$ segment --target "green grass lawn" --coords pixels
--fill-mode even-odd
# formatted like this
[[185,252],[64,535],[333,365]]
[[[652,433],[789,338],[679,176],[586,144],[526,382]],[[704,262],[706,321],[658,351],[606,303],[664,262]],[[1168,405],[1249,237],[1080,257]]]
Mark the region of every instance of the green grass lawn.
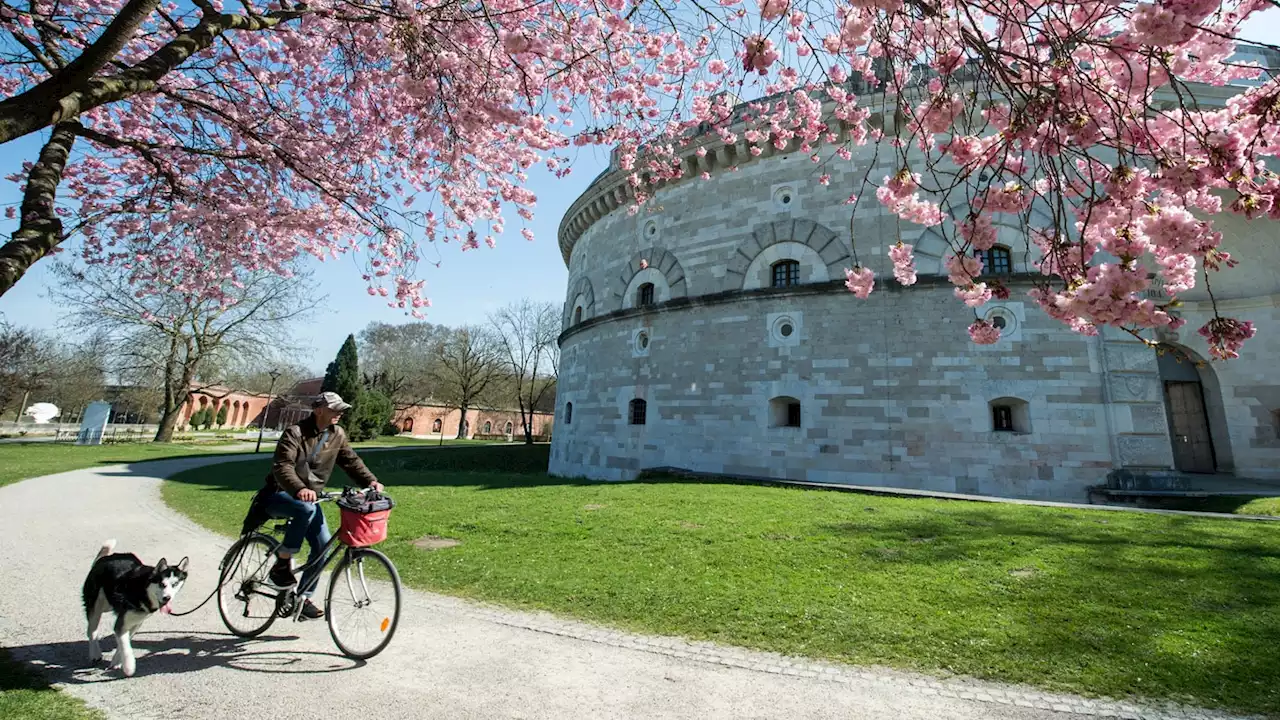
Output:
[[[1172,516],[916,499],[710,482],[578,483],[545,476],[546,447],[479,447],[415,453],[381,452],[366,459],[398,501],[385,548],[409,585],[517,606],[542,609],[640,631],[678,635],[807,656],[1027,683],[1055,690],[1116,697],[1135,695],[1247,711],[1280,712],[1280,528],[1269,524]],[[163,487],[169,504],[218,532],[235,534],[260,472],[188,471]],[[415,548],[410,541],[427,534],[458,538],[462,546],[432,553]]]
[[[396,447],[400,446],[415,447],[433,447],[441,445],[439,439],[416,438],[411,436],[382,436],[372,440],[363,442],[353,443],[355,448],[368,447]],[[442,444],[446,446],[455,445],[475,445],[493,443],[490,441],[446,438]]]
[[1217,496],[1206,499],[1192,509],[1210,512],[1217,512],[1243,515],[1280,516],[1280,497],[1248,496],[1233,497],[1227,496]]
[[0,718],[19,720],[103,720],[105,716],[100,712],[85,705],[81,700],[59,692],[50,686],[37,675],[11,659],[5,651],[0,650]]
[[87,446],[59,443],[44,442],[40,443],[0,443],[0,487],[24,479],[100,465],[215,453],[228,451],[228,443],[181,444],[139,443]]

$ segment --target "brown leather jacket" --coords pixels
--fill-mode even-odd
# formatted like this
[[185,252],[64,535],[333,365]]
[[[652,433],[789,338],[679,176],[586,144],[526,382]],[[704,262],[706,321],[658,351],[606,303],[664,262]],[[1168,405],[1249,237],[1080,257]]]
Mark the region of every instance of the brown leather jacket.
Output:
[[344,430],[336,425],[331,427],[325,443],[313,459],[311,457],[321,436],[314,414],[285,430],[279,440],[275,452],[271,472],[266,476],[265,484],[268,489],[282,489],[295,496],[303,489],[309,488],[317,492],[323,491],[335,465],[340,466],[352,480],[362,487],[367,487],[377,479],[351,448]]

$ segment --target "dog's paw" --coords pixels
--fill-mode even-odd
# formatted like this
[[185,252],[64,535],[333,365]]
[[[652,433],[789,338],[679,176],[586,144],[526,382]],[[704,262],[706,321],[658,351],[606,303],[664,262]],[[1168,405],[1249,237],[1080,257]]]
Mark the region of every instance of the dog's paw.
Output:
[[134,660],[131,658],[125,661],[121,667],[121,671],[125,677],[132,677],[136,671],[136,665]]

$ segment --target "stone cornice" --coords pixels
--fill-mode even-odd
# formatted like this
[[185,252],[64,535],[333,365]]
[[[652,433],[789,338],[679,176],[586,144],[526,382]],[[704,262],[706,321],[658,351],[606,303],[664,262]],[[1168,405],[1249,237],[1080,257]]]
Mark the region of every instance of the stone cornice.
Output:
[[[702,172],[742,166],[779,155],[790,154],[797,151],[801,143],[795,137],[784,149],[777,149],[771,141],[760,145],[762,152],[757,156],[750,153],[751,144],[742,137],[747,124],[741,118],[744,108],[751,104],[776,100],[778,95],[740,103],[734,109],[735,118],[727,127],[739,137],[733,145],[725,145],[715,133],[708,131],[690,140],[678,153],[683,165],[682,177],[649,185],[650,172],[636,171],[650,194],[666,186],[696,179]],[[564,262],[568,267],[574,246],[583,233],[604,216],[634,200],[635,190],[627,180],[632,171],[625,170],[611,162],[610,166],[596,178],[565,212],[558,229],[558,242]],[[864,108],[873,110],[867,124],[884,129],[885,134],[898,132],[890,96],[878,95]],[[1197,94],[1193,97],[1201,104],[1220,107],[1231,97],[1247,89],[1240,86],[1212,86],[1191,82]],[[1157,92],[1153,103],[1156,110],[1166,110],[1176,105],[1180,98],[1166,87]],[[843,143],[848,137],[848,127],[844,122],[836,120],[839,125],[837,143]],[[829,115],[835,105],[829,101],[824,101],[824,112]],[[922,93],[917,87],[907,91],[913,96],[922,97]],[[697,153],[699,148],[705,148],[706,154],[700,157]],[[812,145],[816,147],[827,144],[820,140]]]
[[[679,297],[647,307],[621,309],[587,319],[561,332],[556,343],[562,348],[567,339],[588,329],[627,319],[658,315],[701,307],[709,307],[743,301],[819,295],[850,295],[842,279],[782,288],[769,287],[744,290],[732,290],[694,296]],[[885,282],[877,292],[907,292],[919,287],[938,288],[953,288],[946,276],[920,276],[916,284],[908,287],[896,282]],[[1016,273],[1000,277],[1006,287],[1029,287],[1044,277],[1038,273]]]

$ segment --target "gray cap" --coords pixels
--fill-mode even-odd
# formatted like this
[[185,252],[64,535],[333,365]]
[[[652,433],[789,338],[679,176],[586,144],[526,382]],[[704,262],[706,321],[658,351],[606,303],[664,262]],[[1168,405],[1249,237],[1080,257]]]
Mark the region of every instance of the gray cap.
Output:
[[331,410],[338,411],[344,411],[350,409],[351,405],[345,402],[337,393],[331,392],[323,392],[315,401],[312,406],[314,408],[326,407]]

